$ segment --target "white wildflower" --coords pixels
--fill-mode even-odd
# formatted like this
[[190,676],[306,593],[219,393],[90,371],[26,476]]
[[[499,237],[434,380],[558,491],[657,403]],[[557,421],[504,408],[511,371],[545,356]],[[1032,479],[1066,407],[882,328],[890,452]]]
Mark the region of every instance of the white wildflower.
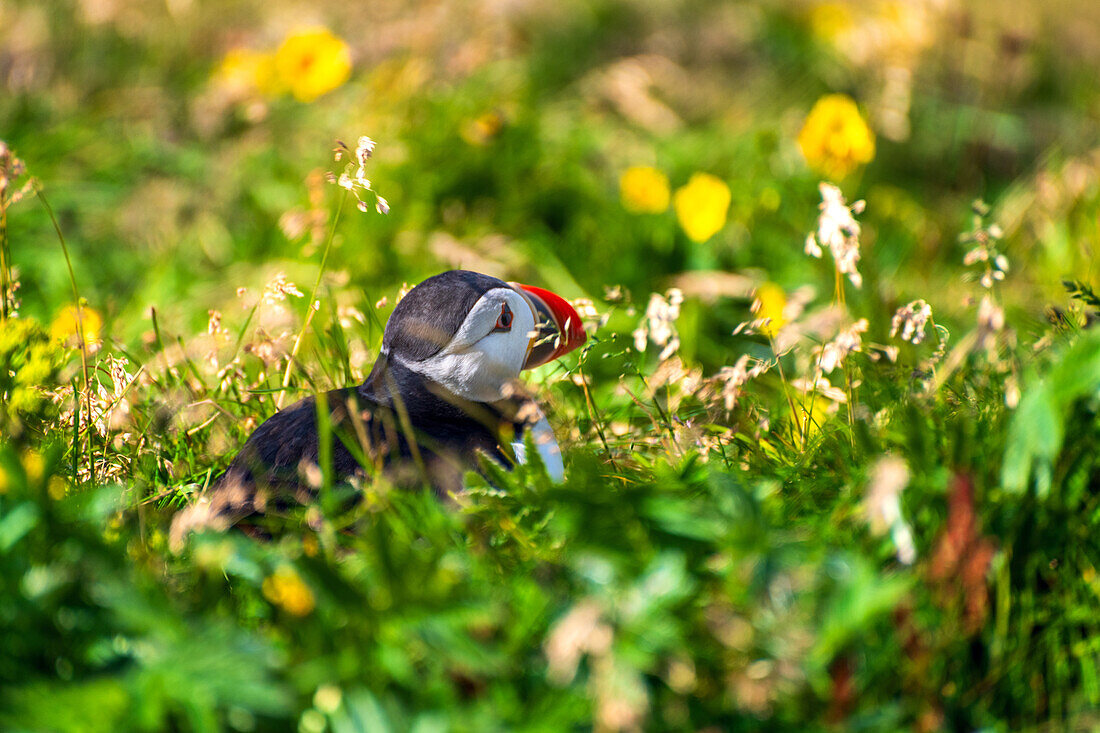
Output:
[[880,458],[873,467],[866,491],[863,508],[872,533],[876,535],[882,535],[889,532],[897,550],[897,556],[900,562],[909,565],[916,561],[916,552],[911,529],[901,513],[900,495],[909,483],[910,473],[905,461],[896,456],[888,455]]
[[216,310],[209,310],[208,313],[209,318],[207,332],[210,337],[210,348],[207,354],[207,359],[215,370],[219,368],[217,354],[220,347],[229,343],[230,338],[230,334],[229,330],[222,327],[222,315],[220,311]]
[[338,306],[337,311],[337,317],[340,324],[343,329],[351,329],[355,323],[361,324],[365,324],[365,317],[363,313],[353,306]]
[[807,238],[804,249],[807,255],[819,258],[822,256],[822,247],[828,248],[833,256],[836,268],[841,274],[847,274],[854,287],[859,288],[862,284],[862,278],[858,270],[858,263],[860,258],[859,243],[861,227],[852,215],[862,213],[865,204],[862,200],[848,206],[839,188],[822,181],[818,186],[822,197],[816,233],[811,233]]
[[207,333],[215,336],[222,335],[228,335],[229,331],[221,327],[222,316],[221,312],[217,310],[209,310],[208,313],[209,319]]
[[643,321],[633,333],[635,346],[638,351],[645,351],[648,341],[663,347],[659,358],[663,361],[679,350],[680,342],[675,323],[680,314],[680,306],[684,300],[682,292],[679,288],[670,288],[664,297],[656,293],[651,294]]
[[818,244],[814,234],[808,234],[805,242],[804,251],[806,254],[815,258],[820,258],[823,256],[823,252]]
[[848,354],[862,351],[862,341],[861,334],[867,331],[869,325],[867,319],[860,319],[847,328],[840,331],[833,340],[816,349],[814,353],[818,358],[818,368],[821,373],[828,374],[841,365]]
[[978,325],[977,342],[976,346],[978,349],[989,348],[993,345],[998,334],[1004,329],[1005,323],[1004,312],[987,293],[982,299],[979,305],[977,317]]
[[1005,405],[1010,409],[1017,409],[1021,398],[1021,391],[1019,386],[1019,382],[1016,376],[1013,374],[1007,377],[1004,384],[1005,395],[1004,396]]
[[571,301],[571,304],[582,319],[595,319],[599,317],[599,313],[596,309],[592,300],[587,298],[576,298]]
[[355,156],[360,166],[364,166],[366,162],[373,154],[376,143],[370,137],[362,136],[358,140]]
[[836,403],[847,403],[847,396],[844,390],[832,385],[827,378],[819,376],[816,380],[812,380],[804,378],[798,378],[791,381],[791,386],[807,394],[813,394],[820,395]]
[[891,337],[898,336],[900,331],[900,338],[913,344],[919,344],[924,340],[926,325],[932,317],[932,310],[925,300],[921,299],[912,302],[898,309],[893,317],[890,332]]
[[[388,202],[373,190],[371,180],[366,177],[366,164],[373,154],[376,143],[369,137],[361,136],[354,153],[341,141],[337,141],[334,158],[337,162],[342,161],[345,155],[352,157],[354,162],[350,161],[346,164],[345,170],[338,176],[331,172],[327,174],[328,180],[353,194],[357,199],[356,208],[365,213],[369,210],[368,200],[364,198],[369,192],[374,198],[374,207],[379,214],[388,214],[390,209]],[[348,172],[354,167],[354,174]]]
[[746,354],[741,356],[733,366],[723,366],[714,379],[720,382],[722,386],[721,392],[726,410],[732,410],[735,406],[744,385],[752,379],[764,373],[773,365],[769,362],[758,360],[750,367],[750,357]]
[[609,650],[613,637],[613,630],[602,619],[603,614],[599,605],[593,600],[585,600],[575,606],[551,628],[544,646],[548,664],[547,675],[552,683],[565,686],[573,680],[582,656],[586,653],[601,656]]
[[298,290],[295,285],[287,280],[284,273],[278,273],[273,280],[266,285],[262,299],[265,304],[274,305],[286,299],[289,294],[295,297],[304,297],[302,292]]
[[583,327],[590,331],[603,327],[608,321],[610,317],[609,313],[601,314],[597,309],[593,301],[588,298],[578,298],[571,301],[571,303],[581,319]]
[[1004,280],[1009,267],[1009,262],[1006,256],[998,251],[997,241],[1003,237],[1003,230],[996,224],[984,226],[984,220],[988,213],[988,208],[982,201],[976,201],[973,206],[974,214],[974,223],[972,229],[959,237],[960,242],[974,245],[967,252],[963,260],[965,266],[983,265],[983,269],[979,277],[979,281],[983,288],[990,289],[996,282]]

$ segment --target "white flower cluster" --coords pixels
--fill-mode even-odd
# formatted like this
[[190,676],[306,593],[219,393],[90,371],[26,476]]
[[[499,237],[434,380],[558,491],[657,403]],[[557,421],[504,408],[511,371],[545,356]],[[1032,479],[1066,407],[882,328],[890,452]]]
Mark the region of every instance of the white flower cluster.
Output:
[[753,358],[753,366],[749,366],[750,356],[744,353],[733,366],[723,366],[714,379],[722,384],[721,392],[726,410],[733,410],[740,395],[743,386],[752,379],[766,372],[771,367],[772,363]]
[[932,317],[931,307],[922,298],[899,308],[893,316],[890,335],[894,337],[900,335],[901,340],[916,344],[921,343],[925,337],[925,331],[927,324]]
[[19,202],[31,191],[34,185],[34,179],[27,179],[19,188],[15,188],[16,181],[27,173],[26,167],[23,160],[15,156],[11,149],[4,141],[0,140],[0,201],[4,201],[5,205],[9,206]]
[[908,467],[904,460],[896,456],[888,455],[878,459],[872,470],[864,501],[864,512],[873,534],[880,535],[889,532],[897,550],[898,561],[910,566],[916,559],[917,554],[911,529],[901,513],[900,498],[901,493],[909,483],[910,475]]
[[805,253],[816,258],[821,258],[823,254],[822,247],[828,247],[833,257],[837,271],[848,276],[854,287],[860,288],[863,280],[858,270],[858,263],[860,258],[859,243],[861,227],[854,217],[864,210],[865,204],[862,200],[848,206],[839,188],[826,182],[820,182],[819,187],[822,198],[816,233],[808,234],[805,245]]
[[990,350],[995,346],[997,337],[1005,327],[1005,315],[1003,309],[987,294],[982,299],[979,305],[977,317],[978,327],[976,348]]
[[670,288],[664,297],[657,293],[651,294],[643,321],[633,333],[636,350],[644,352],[649,341],[663,347],[660,357],[662,361],[668,358],[678,350],[680,341],[675,325],[680,313],[680,307],[684,299],[682,291],[677,288]]
[[[337,141],[337,146],[334,150],[334,159],[338,162],[342,160],[346,154],[353,159],[338,177],[331,173],[328,179],[355,195],[358,209],[363,212],[368,212],[368,203],[364,199],[364,194],[368,193],[373,194],[375,201],[375,210],[381,214],[388,214],[390,209],[387,201],[373,190],[371,181],[366,176],[366,163],[372,157],[376,143],[369,137],[363,136],[358,139],[357,148],[353,152],[341,141]],[[354,174],[347,172],[355,165]]]
[[818,369],[820,373],[828,374],[841,365],[848,354],[861,351],[862,347],[861,334],[867,331],[869,324],[867,319],[860,319],[847,328],[840,331],[833,340],[826,343],[815,351],[818,358]]
[[1009,263],[1007,257],[999,252],[996,243],[1004,236],[1001,228],[996,223],[985,227],[983,222],[990,209],[982,202],[978,201],[973,204],[974,214],[974,225],[972,230],[960,236],[960,242],[973,245],[964,257],[964,266],[983,265],[984,269],[980,277],[980,284],[987,289],[991,288],[995,282],[1003,280],[1009,269]]
[[[791,379],[791,386],[807,395],[822,396],[835,403],[841,404],[847,402],[847,393],[842,389],[831,384],[832,383],[819,372],[816,379],[802,378]],[[808,427],[810,421],[814,419],[812,415],[812,409],[804,409]]]
[[288,281],[284,273],[279,273],[266,285],[262,298],[263,302],[268,305],[274,305],[286,299],[288,295],[300,298],[305,296],[292,282]]

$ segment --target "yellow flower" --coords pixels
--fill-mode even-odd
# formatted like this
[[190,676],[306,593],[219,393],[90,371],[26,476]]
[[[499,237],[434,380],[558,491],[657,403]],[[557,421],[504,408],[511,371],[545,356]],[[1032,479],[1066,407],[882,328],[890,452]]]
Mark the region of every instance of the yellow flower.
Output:
[[315,606],[315,598],[313,592],[301,579],[294,569],[285,565],[263,581],[262,590],[265,597],[274,604],[282,608],[292,615],[303,617],[311,613]]
[[47,486],[47,491],[50,497],[56,501],[63,499],[68,494],[69,486],[65,479],[59,476],[55,475],[50,477]]
[[224,56],[213,76],[214,82],[236,95],[246,96],[255,92],[272,96],[282,91],[275,70],[275,58],[273,54],[240,48],[231,50]]
[[344,84],[350,76],[351,68],[350,49],[344,41],[322,27],[296,32],[285,39],[275,54],[275,66],[280,81],[286,85],[297,99],[304,102],[310,102]]
[[696,242],[705,242],[724,227],[731,198],[729,187],[720,179],[707,173],[697,173],[692,175],[688,183],[676,191],[674,198],[674,205],[679,223],[689,238]]
[[45,471],[45,461],[42,455],[32,448],[28,448],[22,455],[22,462],[25,473],[29,482],[33,484],[38,484],[43,478]]
[[94,350],[99,346],[103,323],[102,318],[95,310],[87,306],[81,306],[80,311],[80,323],[78,323],[78,310],[76,306],[71,305],[63,308],[51,324],[50,330],[52,337],[67,345],[76,346],[80,343],[79,335],[82,327],[85,347]]
[[670,196],[669,182],[666,175],[653,167],[645,166],[634,166],[627,169],[620,177],[620,194],[623,207],[634,213],[662,213],[668,208]]
[[818,100],[809,114],[798,137],[798,143],[807,162],[811,168],[833,180],[842,179],[861,165],[868,163],[875,157],[875,136],[861,116],[856,103],[850,97],[840,94],[826,95]]
[[786,321],[784,314],[787,303],[786,295],[781,287],[774,283],[768,282],[757,288],[753,308],[755,314],[758,319],[768,319],[768,323],[760,328],[760,332],[771,338],[775,337]]
[[483,113],[462,125],[461,134],[466,143],[477,146],[486,146],[503,131],[505,119],[500,112],[492,110]]
[[846,4],[835,2],[826,2],[815,6],[809,11],[809,21],[813,35],[828,41],[834,41],[850,30],[854,24],[851,8]]

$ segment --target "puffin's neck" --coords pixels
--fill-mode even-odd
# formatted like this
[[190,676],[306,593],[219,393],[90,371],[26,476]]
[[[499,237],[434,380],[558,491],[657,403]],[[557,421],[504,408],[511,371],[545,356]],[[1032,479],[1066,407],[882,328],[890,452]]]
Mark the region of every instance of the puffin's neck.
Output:
[[401,361],[383,353],[376,362],[365,382],[358,388],[361,395],[377,403],[396,410],[405,409],[413,426],[430,433],[433,425],[459,425],[479,423],[495,435],[502,420],[512,422],[497,403],[474,402],[455,395],[441,385],[424,377],[405,366]]

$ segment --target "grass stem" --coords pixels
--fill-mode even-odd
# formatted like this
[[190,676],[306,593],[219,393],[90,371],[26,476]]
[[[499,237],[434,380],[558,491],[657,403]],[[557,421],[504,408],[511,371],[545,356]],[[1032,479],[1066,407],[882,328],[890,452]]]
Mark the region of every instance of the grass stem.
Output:
[[307,313],[302,326],[294,342],[283,377],[280,391],[276,398],[275,405],[277,410],[281,409],[290,380],[292,371],[305,334],[310,326],[315,309],[316,296],[322,281],[338,223],[347,198],[346,192],[340,199],[329,233],[316,279],[310,294],[307,306]]
[[88,423],[88,448],[89,482],[94,482],[95,475],[94,456],[92,441],[92,429],[94,425],[94,414],[92,408],[92,395],[90,387],[90,373],[88,364],[87,341],[85,337],[83,314],[83,305],[79,293],[71,258],[63,232],[41,185],[35,180],[34,191],[46,210],[60,242],[68,273],[76,310],[76,323],[84,382],[84,395],[86,399],[86,419]]

